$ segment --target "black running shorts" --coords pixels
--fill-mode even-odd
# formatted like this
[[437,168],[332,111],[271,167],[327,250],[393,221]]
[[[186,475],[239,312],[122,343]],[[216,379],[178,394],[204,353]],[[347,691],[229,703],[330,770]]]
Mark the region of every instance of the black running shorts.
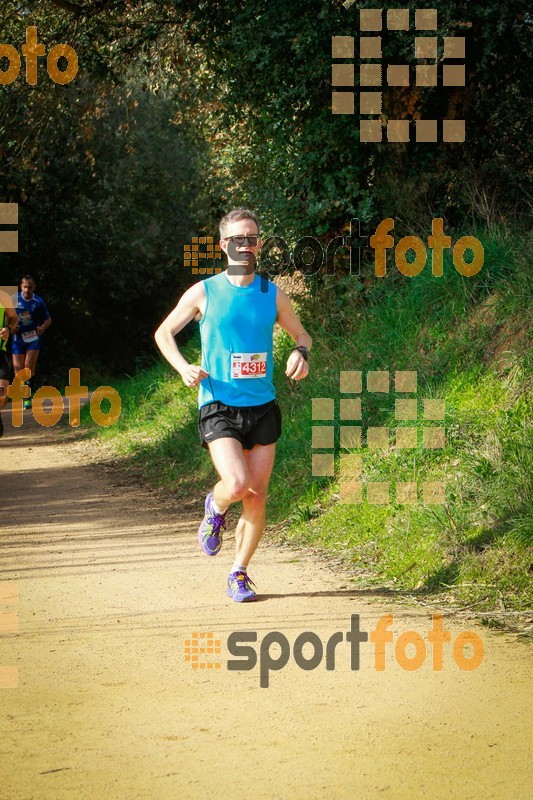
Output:
[[222,438],[233,438],[240,442],[244,449],[251,450],[256,444],[265,445],[275,443],[281,435],[281,414],[277,400],[272,400],[265,404],[249,407],[237,407],[229,406],[217,401],[202,406],[199,410],[198,429],[202,446],[207,449],[209,442]]
[[8,359],[5,351],[0,349],[0,380],[5,380],[10,381],[10,367]]

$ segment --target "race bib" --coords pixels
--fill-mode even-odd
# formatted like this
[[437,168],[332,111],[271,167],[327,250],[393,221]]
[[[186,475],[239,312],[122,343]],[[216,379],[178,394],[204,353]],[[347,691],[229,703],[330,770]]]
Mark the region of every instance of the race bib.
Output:
[[25,343],[30,343],[38,340],[40,338],[39,337],[35,329],[29,331],[21,332],[21,334],[22,338]]
[[231,354],[231,374],[233,379],[255,378],[266,377],[266,366],[267,352],[262,353],[235,353]]

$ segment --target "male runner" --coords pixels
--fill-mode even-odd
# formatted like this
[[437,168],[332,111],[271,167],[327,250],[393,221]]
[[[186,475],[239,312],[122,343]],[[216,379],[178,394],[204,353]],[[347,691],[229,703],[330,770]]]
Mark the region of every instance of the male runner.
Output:
[[[16,306],[18,318],[18,326],[12,341],[13,366],[15,374],[24,368],[30,369],[31,376],[28,382],[31,387],[35,374],[36,365],[39,353],[42,334],[51,325],[52,321],[44,300],[35,293],[35,281],[31,275],[25,275],[21,280],[19,293],[13,297],[13,302]],[[31,398],[26,398],[24,402],[24,408],[31,408]]]
[[[256,595],[246,571],[264,530],[267,489],[274,461],[276,442],[281,433],[281,417],[273,382],[273,328],[276,321],[294,339],[296,346],[288,358],[285,374],[295,381],[308,376],[308,354],[312,341],[294,311],[287,295],[273,283],[255,274],[256,258],[261,246],[257,216],[247,209],[235,209],[220,221],[220,246],[228,258],[228,268],[219,274],[195,284],[186,291],[174,309],[156,331],[155,338],[162,353],[189,387],[199,386],[199,431],[202,445],[208,449],[220,479],[206,497],[204,518],[199,529],[199,542],[206,555],[217,555],[222,545],[222,529],[226,529],[226,513],[231,504],[242,500],[242,513],[237,525],[235,560],[229,576],[227,594],[238,602],[255,600]],[[193,319],[199,320],[202,346],[201,366],[189,364],[178,349],[173,337]]]
[[[3,297],[0,291],[0,412],[7,402],[7,388],[10,382],[10,367],[7,356],[6,349],[8,340],[11,333],[17,327],[18,321],[17,315],[8,300],[8,294]],[[2,418],[0,413],[0,438],[3,434],[4,430]]]

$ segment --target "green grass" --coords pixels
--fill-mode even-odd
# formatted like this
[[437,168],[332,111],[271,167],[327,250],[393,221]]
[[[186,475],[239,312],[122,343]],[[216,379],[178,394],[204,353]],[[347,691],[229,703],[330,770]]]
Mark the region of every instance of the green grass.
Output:
[[[367,265],[361,277],[323,278],[312,297],[305,293],[297,301],[301,315],[314,340],[310,379],[296,384],[284,377],[284,363],[292,344],[284,334],[277,336],[275,381],[284,419],[270,491],[268,517],[278,540],[316,547],[343,559],[360,586],[385,585],[400,590],[490,609],[495,607],[518,610],[531,607],[531,555],[533,546],[531,352],[526,334],[531,322],[525,242],[500,233],[490,237],[477,233],[485,246],[485,264],[478,276],[462,278],[447,261],[443,278],[434,278],[428,267],[417,278],[406,278],[390,268],[386,279],[375,279]],[[443,481],[446,486],[446,505],[340,504],[337,453],[335,478],[311,476],[311,426],[333,424],[339,450],[339,370],[385,370],[417,370],[419,409],[423,398],[446,398],[446,447],[432,451],[421,446],[421,430],[414,450],[362,451],[364,481]],[[147,480],[174,493],[178,497],[200,497],[216,478],[208,454],[199,447],[196,426],[196,393],[188,390],[170,368],[160,362],[116,386],[123,400],[123,415],[115,425],[99,432],[125,460],[141,469]],[[423,426],[423,421],[395,423],[393,392],[385,394],[363,394],[363,437],[368,426]],[[335,421],[313,423],[311,411],[313,397],[335,397]],[[184,348],[190,360],[199,359],[199,343],[196,337]]]

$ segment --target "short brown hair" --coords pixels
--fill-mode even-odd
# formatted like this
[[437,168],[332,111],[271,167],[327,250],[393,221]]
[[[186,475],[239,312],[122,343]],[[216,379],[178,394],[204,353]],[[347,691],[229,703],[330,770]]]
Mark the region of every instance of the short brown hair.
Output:
[[221,239],[226,238],[227,228],[230,224],[243,219],[250,219],[254,221],[257,227],[258,235],[260,232],[260,226],[258,218],[251,210],[244,208],[239,208],[231,211],[222,218],[219,224],[220,236]]

